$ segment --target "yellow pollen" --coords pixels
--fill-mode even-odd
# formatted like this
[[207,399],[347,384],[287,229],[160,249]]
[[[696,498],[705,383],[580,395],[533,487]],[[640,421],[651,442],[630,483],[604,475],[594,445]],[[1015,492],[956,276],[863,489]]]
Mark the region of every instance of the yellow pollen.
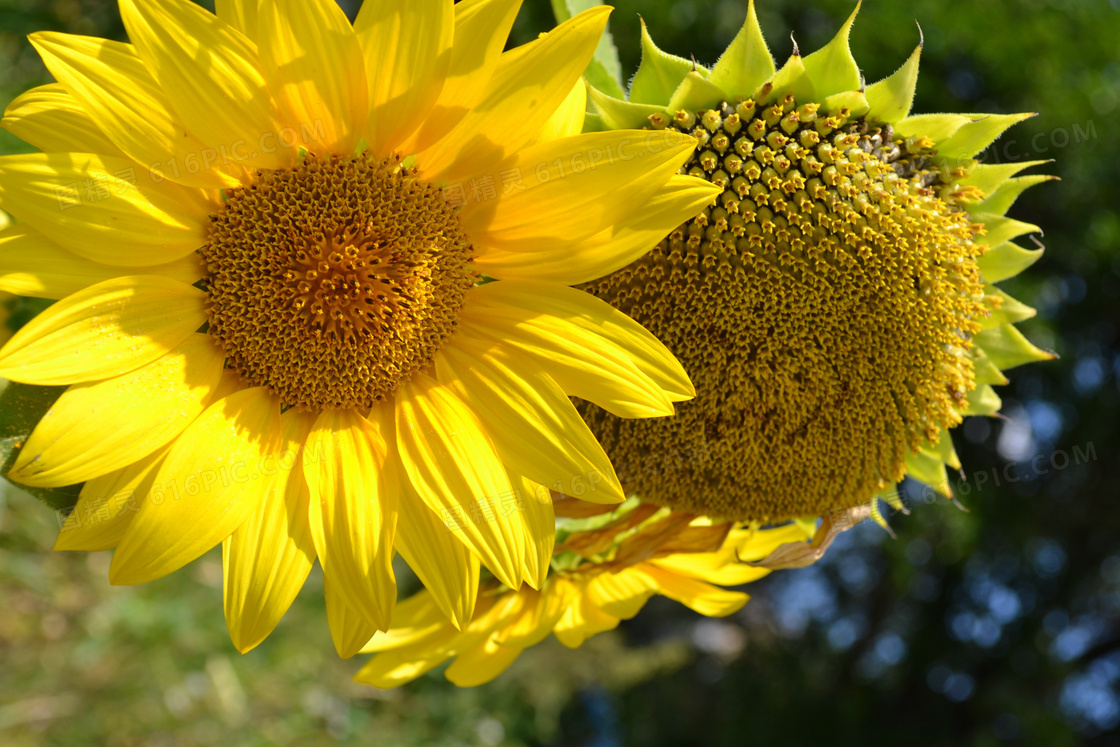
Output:
[[695,400],[678,404],[675,418],[622,420],[585,403],[581,412],[613,460],[625,488],[653,504],[739,521],[777,521],[863,502],[905,474],[905,457],[961,419],[958,410],[975,384],[969,352],[983,308],[983,286],[975,260],[982,250],[966,213],[956,206],[926,151],[860,120],[818,116],[816,106],[785,100],[757,109],[753,101],[653,122],[695,135],[704,145],[682,171],[724,186],[724,192],[700,216],[679,227],[646,257],[586,287],[654,332],[682,361],[699,393]]
[[262,172],[252,185],[230,192],[219,214],[212,217],[208,245],[201,251],[209,273],[206,284],[210,299],[209,332],[224,344],[228,364],[250,385],[268,387],[287,405],[319,411],[326,408],[366,408],[392,394],[401,381],[429,364],[455,326],[465,293],[477,279],[469,267],[473,251],[455,212],[438,188],[418,179],[395,158],[376,161],[364,157],[319,159],[310,155],[292,170]]

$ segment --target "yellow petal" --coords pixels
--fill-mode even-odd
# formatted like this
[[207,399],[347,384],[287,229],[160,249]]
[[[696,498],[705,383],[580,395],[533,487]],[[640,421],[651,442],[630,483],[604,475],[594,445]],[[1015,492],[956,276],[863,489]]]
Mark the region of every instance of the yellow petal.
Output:
[[125,266],[151,266],[174,262],[205,245],[208,214],[215,206],[170,183],[153,184],[149,174],[129,160],[92,155],[63,153],[59,154],[31,154],[0,157],[0,207],[70,251],[97,262]]
[[473,687],[491,681],[508,668],[521,653],[521,649],[498,644],[492,636],[485,641],[463,651],[448,668],[445,673],[446,678],[458,687]]
[[452,0],[411,0],[405,3],[394,0],[371,0],[363,3],[354,25],[369,69],[376,72],[369,77],[370,120],[366,140],[376,155],[388,155],[413,133],[435,106],[451,63],[455,14]]
[[499,62],[508,35],[521,4],[521,0],[462,0],[454,5],[455,21],[450,66],[436,105],[409,141],[402,145],[403,152],[412,153],[427,149],[453,129],[469,112],[486,92],[486,86]]
[[108,40],[49,32],[32,34],[30,40],[55,78],[69,91],[105,134],[124,153],[138,163],[178,183],[206,189],[216,189],[237,186],[245,176],[242,169],[187,131],[170,108],[165,93],[149,72],[131,45]]
[[120,0],[120,12],[129,36],[148,69],[168,97],[179,120],[208,146],[228,156],[231,161],[252,168],[279,169],[293,165],[299,152],[282,131],[281,119],[258,65],[256,46],[237,30],[188,0]]
[[206,321],[205,295],[202,291],[174,280],[157,276],[128,276],[103,282],[72,295],[54,304],[18,331],[0,351],[0,377],[29,384],[58,385],[95,381],[122,375],[154,361],[174,349]]
[[540,132],[526,143],[526,147],[537,145],[579,135],[583,129],[587,106],[587,86],[582,78],[576,84],[567,98],[543,126]]
[[301,451],[315,419],[314,414],[290,410],[281,417],[282,449],[274,464],[261,465],[265,476],[272,481],[263,499],[246,520],[223,544],[223,593],[225,618],[234,645],[242,654],[257,646],[270,634],[291,605],[307,578],[315,559],[315,550],[309,527],[309,492],[303,474]]
[[575,285],[599,278],[623,268],[644,255],[673,230],[696,215],[722,192],[721,188],[705,180],[689,176],[678,175],[672,177],[638,209],[623,219],[594,235],[552,251],[539,250],[535,247],[517,251],[482,248],[474,266],[487,275],[498,279],[547,281],[568,285]]
[[159,578],[186,565],[228,537],[254,512],[265,497],[269,482],[262,469],[275,464],[280,447],[281,430],[279,401],[263,387],[238,392],[212,405],[178,437],[160,468],[151,491],[115,553],[110,570],[110,582],[116,585],[138,584]]
[[568,648],[578,648],[588,638],[598,633],[613,629],[619,624],[620,619],[605,612],[592,602],[587,592],[587,581],[577,584],[578,595],[574,597],[556,624],[553,631],[557,639]]
[[[462,187],[468,198],[460,210],[464,229],[480,249],[479,254],[484,260],[490,250],[514,253],[549,253],[594,235],[632,214],[656,194],[688,159],[696,146],[696,139],[673,130],[643,131],[624,130],[580,135],[524,149],[504,161],[471,174],[472,179]],[[483,178],[496,189],[486,193],[476,187]],[[500,199],[490,197],[500,191]]]
[[447,622],[440,630],[412,644],[377,655],[355,676],[354,680],[383,688],[399,686],[420,676],[455,655],[485,640],[517,611],[519,599],[515,593],[506,593],[486,596],[479,600],[477,611],[467,630],[460,632]]
[[222,375],[226,355],[210,336],[196,333],[187,337],[179,346],[155,361],[127,374],[96,383],[77,384],[69,388],[51,408],[35,428],[11,470],[10,477],[21,484],[37,486],[60,486],[77,484],[122,468],[159,449],[181,433],[207,407]]
[[472,290],[462,314],[465,331],[477,326],[487,335],[534,356],[569,395],[587,399],[622,417],[650,417],[672,414],[672,402],[691,398],[695,392],[682,367],[665,347],[638,324],[599,299],[574,289],[550,284],[504,281],[488,284]]
[[198,255],[193,254],[171,263],[146,268],[113,266],[97,263],[69,252],[25,224],[20,224],[0,231],[0,291],[25,296],[50,299],[61,299],[98,283],[125,275],[154,274],[170,278],[189,285],[195,283],[206,274]]
[[390,630],[376,635],[362,648],[362,653],[372,653],[394,649],[413,644],[427,638],[448,627],[448,620],[430,592],[425,589],[409,597],[396,605],[393,615],[393,625]]
[[307,461],[305,473],[311,497],[310,510],[311,532],[324,574],[342,601],[378,630],[388,630],[396,597],[396,583],[392,568],[393,546],[397,520],[400,488],[393,463],[386,461],[386,443],[369,422],[354,410],[325,410],[318,418],[307,440]]
[[421,373],[398,390],[396,408],[397,444],[405,473],[419,496],[454,534],[477,554],[482,562],[506,585],[515,589],[521,586],[525,526],[520,513],[508,510],[508,503],[515,497],[504,467],[490,439],[468,407],[449,390]]
[[513,509],[523,513],[526,526],[523,568],[523,576],[528,585],[538,590],[543,588],[547,578],[555,543],[555,516],[550,494],[547,488],[522,476],[510,473],[511,482],[517,494]]
[[351,153],[360,140],[369,110],[368,86],[362,50],[348,19],[335,0],[279,0],[261,5],[259,25],[262,42],[260,47],[261,65],[272,92],[290,127],[311,126],[316,138],[304,145],[307,149],[322,156]]
[[251,40],[257,42],[258,37],[259,13],[259,0],[215,0],[216,15],[221,19]]
[[606,25],[610,9],[601,6],[583,12],[555,28],[544,37],[527,45],[527,50],[499,66],[488,83],[486,91],[476,105],[452,131],[418,155],[417,163],[424,179],[440,182],[455,182],[485,171],[492,164],[501,161],[518,150],[541,130],[545,123],[562,104],[592,58]]
[[84,485],[74,510],[67,518],[58,536],[54,549],[61,551],[99,551],[116,547],[123,538],[132,520],[147,497],[156,477],[159,466],[170,449],[169,445],[124,468],[89,481]]
[[553,576],[540,593],[526,586],[518,592],[524,602],[519,615],[496,632],[495,639],[504,645],[522,649],[531,647],[544,640],[551,632],[573,598],[574,586],[568,581],[559,576]]
[[436,635],[430,636],[416,645],[392,650],[374,656],[354,677],[354,681],[383,689],[387,689],[400,686],[412,681],[438,666],[454,655],[454,642],[465,636],[448,623],[443,626]]
[[[545,374],[529,370],[518,371],[501,351],[459,335],[435,358],[438,381],[452,389],[478,418],[485,432],[489,434],[503,462],[516,472],[559,492],[599,503],[621,503],[626,497],[608,457],[561,388]],[[535,495],[526,495],[525,499],[536,503]]]
[[0,126],[28,143],[45,152],[71,152],[92,153],[123,158],[124,154],[105,134],[93,119],[71,94],[59,84],[50,84],[31,89],[15,99],[7,108]]
[[438,602],[442,613],[448,617],[456,627],[462,629],[471,618],[478,589],[479,561],[409,486],[402,492],[402,510],[398,523],[396,548],[424,585]]
[[635,567],[651,577],[659,587],[659,593],[683,604],[703,615],[711,617],[723,617],[738,611],[749,599],[748,595],[740,592],[730,592],[699,580],[678,575],[648,563],[643,563]]
[[748,583],[769,574],[769,569],[733,562],[729,563],[718,553],[689,553],[669,556],[650,561],[654,565],[669,572],[723,586],[736,586]]
[[650,576],[635,568],[627,568],[617,573],[603,573],[596,576],[587,584],[587,594],[590,601],[610,616],[628,620],[638,613],[652,595],[658,591],[658,586]]
[[335,589],[330,580],[324,579],[324,588],[328,622],[336,652],[342,659],[348,659],[360,652],[363,646],[374,637],[378,630],[377,626],[368,620],[366,616],[360,613],[346,603],[343,595]]
[[[441,611],[457,628],[462,629],[469,623],[473,614],[477,596],[480,567],[478,559],[452,532],[452,528],[439,518],[420,497],[408,480],[402,480],[400,506],[395,547],[437,602]],[[381,411],[381,434],[385,436],[391,459],[399,460],[396,447],[394,413],[391,405],[374,408]],[[393,619],[394,629],[399,625],[399,616],[395,613]],[[403,470],[403,466],[396,465],[395,469]]]

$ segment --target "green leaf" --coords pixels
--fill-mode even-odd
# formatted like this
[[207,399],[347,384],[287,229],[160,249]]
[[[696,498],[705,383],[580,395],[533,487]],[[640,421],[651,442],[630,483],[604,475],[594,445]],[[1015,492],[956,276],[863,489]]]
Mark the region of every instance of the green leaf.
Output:
[[[604,32],[594,56],[584,73],[586,79],[599,89],[617,98],[625,98],[621,64],[617,48],[608,27]],[[551,0],[553,12],[559,24],[590,8],[602,5],[602,0]]]
[[1012,242],[1007,242],[989,250],[977,259],[977,264],[986,283],[995,283],[1014,276],[1028,268],[1040,259],[1044,250],[1040,248],[1036,250],[1027,250]]
[[[17,458],[20,450],[39,421],[65,391],[67,387],[45,387],[7,382],[0,396],[0,475],[6,478]],[[80,486],[71,486],[60,488],[46,488],[32,487],[16,484],[22,490],[38,498],[55,511],[72,509],[77,502]]]
[[1005,325],[990,329],[984,330],[975,335],[974,344],[979,345],[995,366],[1004,371],[1027,363],[1054,360],[1057,356],[1034,346],[1013,325]]
[[824,47],[804,59],[804,67],[811,80],[818,96],[825,97],[844,92],[862,90],[862,80],[858,66],[852,55],[849,44],[849,33],[862,3],[858,3],[855,9],[833,39]]
[[712,70],[709,81],[732,97],[747,97],[775,74],[776,67],[761,31],[754,6],[754,1],[750,0],[747,17],[743,26]]
[[641,36],[642,58],[639,68],[631,84],[630,102],[655,105],[666,105],[678,87],[689,73],[698,68],[693,61],[665,53],[657,47],[649,33],[643,18],[641,24]]
[[913,102],[918,74],[920,53],[923,48],[920,44],[903,65],[889,77],[873,84],[866,89],[866,95],[870,108],[868,118],[875,122],[896,123],[908,116]]

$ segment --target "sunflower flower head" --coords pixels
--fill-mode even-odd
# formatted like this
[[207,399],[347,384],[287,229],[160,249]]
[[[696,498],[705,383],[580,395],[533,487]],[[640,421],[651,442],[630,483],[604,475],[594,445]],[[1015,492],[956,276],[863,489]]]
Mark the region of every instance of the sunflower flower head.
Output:
[[1000,407],[991,385],[1006,383],[1000,369],[1053,357],[1029,344],[1012,325],[1034,313],[992,285],[1022,270],[1040,256],[1010,241],[1038,228],[1003,216],[1018,193],[1048,177],[1009,177],[1033,163],[985,166],[972,157],[1024,115],[910,115],[921,47],[890,78],[865,86],[847,43],[857,8],[828,46],[803,58],[798,50],[777,70],[762,36],[752,2],[745,25],[715,66],[709,69],[658,50],[642,23],[643,56],[626,101],[590,87],[590,100],[598,110],[589,127],[640,127],[691,134],[699,146],[681,172],[706,180],[721,190],[715,202],[629,266],[583,287],[647,326],[677,354],[695,383],[699,394],[667,421],[622,421],[591,405],[582,413],[611,455],[627,490],[654,504],[743,521],[778,521],[867,504],[909,474],[949,496],[944,464],[959,468],[947,432],[967,415],[993,415]]
[[81,485],[80,497],[58,538],[57,550],[115,550],[110,575],[113,584],[139,584],[173,572],[219,544],[223,546],[225,613],[235,645],[244,652],[259,644],[283,616],[316,560],[322,565],[330,627],[340,654],[350,656],[390,623],[397,595],[392,559],[398,551],[424,583],[435,605],[455,629],[472,621],[482,566],[509,590],[544,585],[555,541],[551,491],[570,494],[578,481],[586,503],[619,504],[626,498],[608,458],[569,400],[574,395],[625,418],[666,416],[695,393],[679,362],[648,332],[603,301],[572,287],[625,267],[720,193],[708,181],[678,174],[697,146],[693,137],[670,129],[582,134],[586,93],[580,77],[599,43],[610,9],[593,7],[525,46],[503,52],[520,0],[366,0],[353,25],[333,0],[219,0],[214,15],[187,0],[120,0],[130,44],[47,32],[30,37],[57,82],[28,92],[9,105],[1,125],[43,152],[0,158],[0,207],[16,220],[0,232],[0,291],[58,300],[0,348],[0,375],[26,387],[66,387],[27,439],[8,475],[19,484],[46,489]]

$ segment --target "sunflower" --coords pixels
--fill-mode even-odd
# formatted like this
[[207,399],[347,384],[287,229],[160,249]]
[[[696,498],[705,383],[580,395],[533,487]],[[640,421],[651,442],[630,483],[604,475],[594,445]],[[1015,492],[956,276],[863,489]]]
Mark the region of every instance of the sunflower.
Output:
[[[625,100],[591,87],[587,130],[638,127],[691,134],[700,146],[681,172],[707,180],[722,191],[713,205],[678,227],[645,257],[583,287],[646,326],[680,358],[699,393],[666,421],[623,421],[589,402],[580,410],[614,462],[626,491],[654,504],[732,520],[773,522],[870,505],[875,518],[883,524],[876,495],[901,508],[894,485],[909,476],[952,498],[944,467],[960,468],[948,431],[970,415],[995,415],[1001,404],[991,385],[1006,384],[1002,370],[1054,356],[1031,345],[1013,325],[1035,313],[994,285],[1031,265],[1042,254],[1012,241],[1039,228],[1003,215],[1025,189],[1051,177],[1014,175],[1041,162],[982,164],[973,157],[1025,114],[911,114],[921,45],[895,74],[866,86],[847,43],[858,5],[829,45],[803,58],[797,49],[779,70],[772,61],[751,2],[746,22],[719,61],[709,69],[659,50],[642,24],[642,61]],[[669,458],[680,452],[702,455],[691,459]]]
[[631,500],[621,507],[593,506],[564,498],[555,504],[562,537],[553,573],[539,590],[526,586],[516,591],[493,583],[481,589],[474,619],[461,631],[449,621],[426,590],[399,604],[390,631],[374,637],[362,650],[376,655],[355,675],[355,681],[385,689],[405,684],[454,657],[455,661],[444,671],[447,679],[462,687],[484,684],[502,673],[523,651],[553,635],[565,646],[575,649],[591,636],[617,627],[621,620],[633,618],[653,595],[663,595],[709,617],[724,617],[737,611],[750,599],[746,593],[720,588],[745,584],[765,576],[770,570],[743,562],[761,560],[783,545],[805,542],[813,530],[801,522],[773,528],[716,523],[685,512],[673,512]]
[[353,26],[333,0],[218,1],[216,16],[185,0],[120,0],[130,44],[48,32],[30,37],[58,83],[32,90],[11,104],[2,125],[44,152],[0,158],[0,204],[17,222],[0,235],[0,290],[58,300],[0,349],[0,376],[26,384],[68,387],[30,436],[9,476],[25,486],[85,485],[55,548],[115,551],[109,576],[113,584],[138,584],[169,574],[222,543],[226,618],[236,647],[244,652],[261,643],[287,610],[317,558],[323,568],[330,627],[340,654],[348,656],[389,624],[397,594],[391,558],[400,551],[453,626],[472,620],[482,564],[507,588],[543,585],[555,541],[552,503],[526,497],[540,485],[609,505],[625,497],[609,461],[567,397],[594,401],[621,417],[663,417],[695,392],[674,357],[648,332],[598,298],[571,287],[625,266],[719,194],[707,181],[677,174],[697,145],[686,133],[641,131],[581,134],[586,96],[580,77],[598,45],[610,10],[591,8],[527,45],[502,53],[520,0],[366,0]]

